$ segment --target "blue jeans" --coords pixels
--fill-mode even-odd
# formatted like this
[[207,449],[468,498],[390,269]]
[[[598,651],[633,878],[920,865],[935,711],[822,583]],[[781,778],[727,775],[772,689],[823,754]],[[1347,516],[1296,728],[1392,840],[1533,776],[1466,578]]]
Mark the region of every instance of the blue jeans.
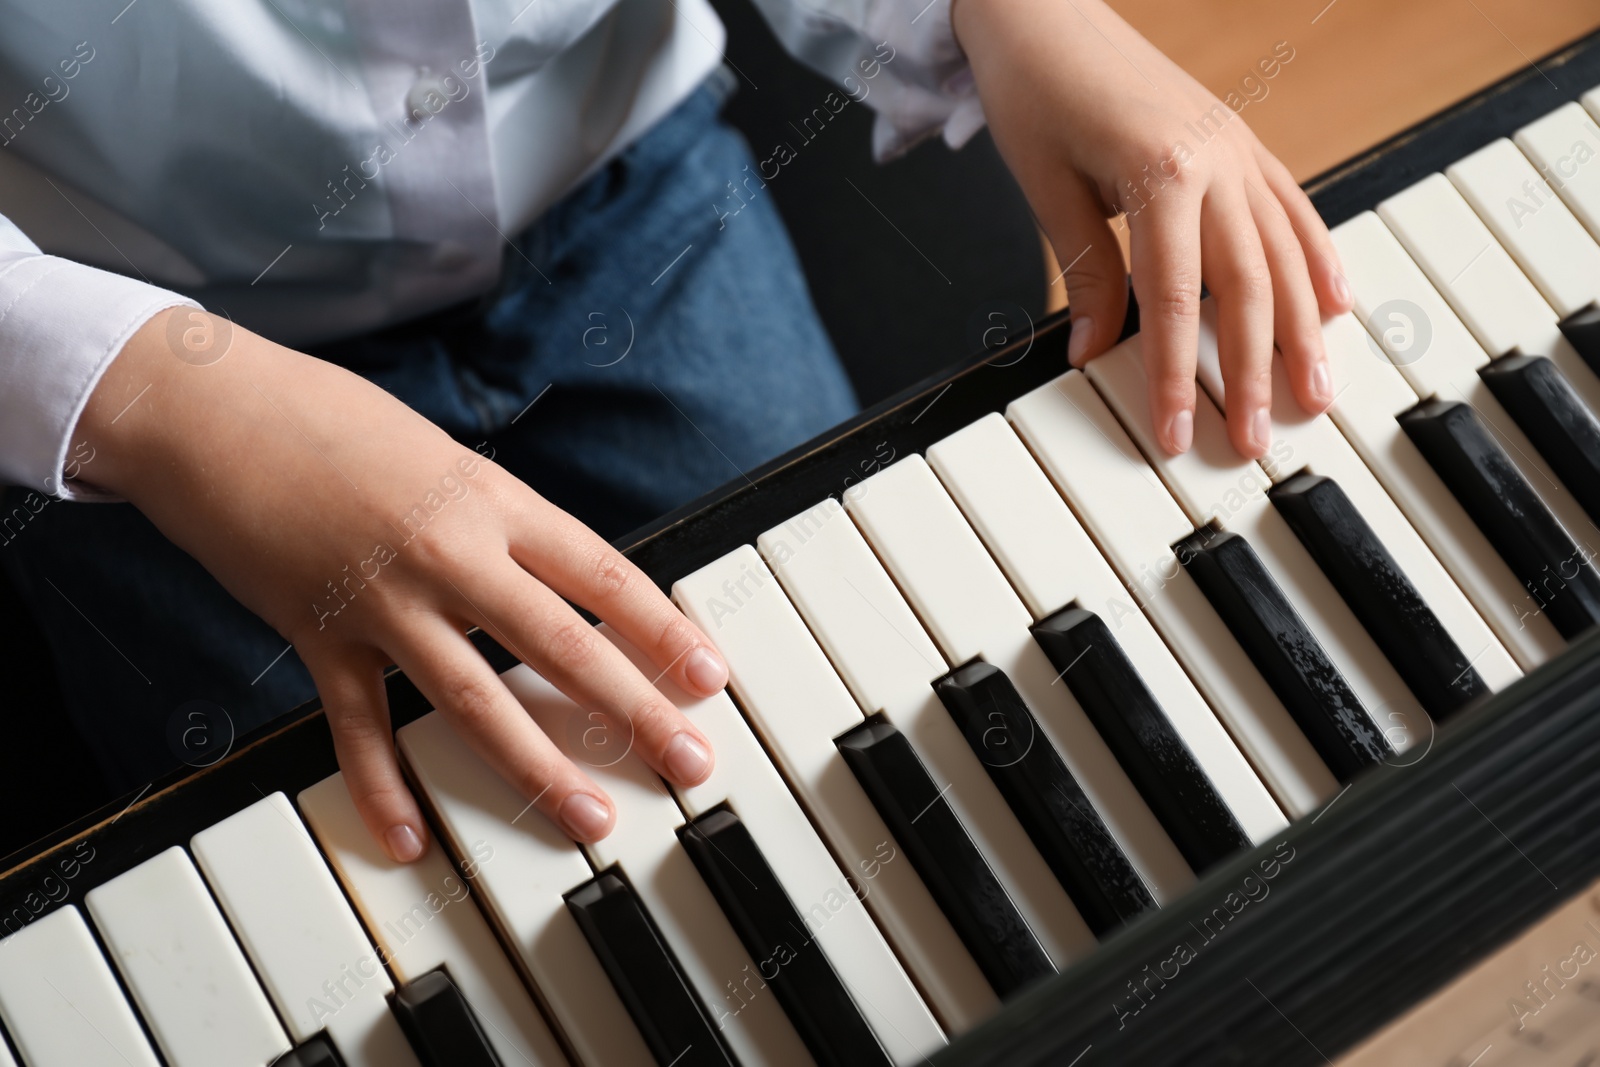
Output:
[[[490,453],[542,494],[613,539],[841,421],[856,409],[854,395],[815,312],[791,244],[767,195],[726,218],[728,187],[756,169],[746,143],[717,116],[733,82],[719,71],[656,127],[549,211],[508,249],[502,285],[475,304],[312,351],[381,385],[466,445]],[[116,790],[137,788],[197,753],[185,731],[196,707],[206,707],[208,728],[242,735],[315,695],[308,673],[282,637],[242,606],[130,505],[51,502],[17,533],[0,535],[0,563],[46,635],[69,716]],[[3,514],[23,505],[24,491],[11,490]]]

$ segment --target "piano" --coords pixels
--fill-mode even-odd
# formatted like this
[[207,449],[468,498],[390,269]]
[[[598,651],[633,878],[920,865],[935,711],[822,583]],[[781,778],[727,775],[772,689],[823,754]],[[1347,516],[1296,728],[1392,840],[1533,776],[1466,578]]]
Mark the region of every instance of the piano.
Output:
[[1463,976],[1591,897],[1600,867],[1600,98],[1600,34],[1567,49],[1312,184],[1346,267],[1357,310],[1325,326],[1339,397],[1314,419],[1278,395],[1272,451],[1257,463],[1230,451],[1208,318],[1193,451],[1169,458],[1153,443],[1137,331],[1085,371],[1064,371],[1068,324],[1061,315],[888,402],[627,540],[627,552],[721,646],[732,669],[728,691],[703,701],[669,692],[716,745],[717,771],[701,786],[674,792],[631,753],[627,726],[584,713],[481,633],[474,640],[534,717],[617,801],[617,830],[592,847],[568,842],[466,748],[398,672],[387,679],[402,760],[433,825],[434,844],[416,865],[391,864],[368,838],[338,775],[326,723],[313,706],[221,755],[199,736],[197,767],[58,833],[0,873],[0,1067],[586,1065],[1326,1064],[1420,1012],[1455,1029],[1389,1063],[1590,1063],[1597,1039],[1548,1022],[1595,997],[1600,920],[1477,998],[1474,1016],[1446,1010]]

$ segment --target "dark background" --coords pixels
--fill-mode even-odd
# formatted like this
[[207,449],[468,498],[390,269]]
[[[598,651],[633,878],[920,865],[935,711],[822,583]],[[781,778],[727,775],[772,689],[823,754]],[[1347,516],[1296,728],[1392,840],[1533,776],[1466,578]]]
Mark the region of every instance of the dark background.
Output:
[[[788,225],[821,314],[863,403],[869,406],[1042,316],[1046,284],[1040,246],[1025,203],[985,132],[954,154],[936,137],[885,166],[870,159],[872,114],[867,105],[851,102],[806,144],[792,126],[823,104],[833,85],[787,57],[747,0],[714,0],[729,30],[728,59],[744,75],[726,113],[764,160],[781,141],[798,151],[759,195],[771,195]],[[112,799],[60,709],[50,651],[8,587],[0,578],[0,858]]]
[[[750,142],[758,159],[766,159],[780,141],[795,146],[796,155],[760,195],[772,194],[791,233],[812,288],[814,300],[863,402],[868,406],[978,349],[986,325],[1026,329],[1026,315],[1038,319],[1044,306],[1045,282],[1041,248],[1027,207],[985,130],[956,153],[935,136],[890,164],[871,161],[871,91],[863,104],[848,103],[814,140],[804,144],[794,129],[835,87],[788,57],[746,0],[713,0],[729,30],[728,59],[758,87],[743,78],[725,113]],[[999,310],[1010,322],[987,317]]]

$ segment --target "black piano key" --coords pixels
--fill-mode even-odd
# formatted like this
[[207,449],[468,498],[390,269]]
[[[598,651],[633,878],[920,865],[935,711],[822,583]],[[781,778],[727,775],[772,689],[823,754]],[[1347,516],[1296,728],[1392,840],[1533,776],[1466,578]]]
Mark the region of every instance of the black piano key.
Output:
[[1364,768],[1389,756],[1393,751],[1322,646],[1244,538],[1233,533],[1201,529],[1173,547],[1181,565],[1189,573],[1332,772],[1343,782]]
[[717,809],[700,816],[678,831],[680,840],[765,980],[770,985],[819,1067],[880,1064],[889,1067],[892,1063],[744,824],[729,810]]
[[1561,332],[1576,351],[1596,373],[1600,375],[1600,304],[1593,304],[1569,316],[1560,323]]
[[935,682],[934,689],[1036,847],[1097,937],[1101,938],[1155,905],[1152,895],[1104,825],[1100,817],[1006,675],[991,664],[979,661],[963,666]]
[[1538,611],[1542,611],[1569,641],[1600,620],[1600,578],[1589,564],[1596,550],[1576,544],[1468,405],[1458,401],[1427,400],[1399,417],[1400,425],[1496,550],[1528,590]]
[[1600,522],[1600,423],[1580,399],[1558,367],[1548,357],[1519,355],[1497,359],[1479,370],[1480,376],[1562,482],[1594,521]]
[[1072,605],[1032,627],[1034,637],[1117,760],[1196,874],[1250,847],[1252,843],[1103,621],[1093,612]]
[[1268,494],[1274,505],[1431,718],[1442,721],[1490,690],[1354,505],[1335,481],[1323,476],[1302,473],[1277,484]]
[[421,976],[396,991],[390,1006],[423,1067],[503,1067],[502,1061],[488,1039],[471,1007],[445,971],[436,970]]
[[344,1063],[329,1039],[323,1034],[317,1034],[273,1061],[271,1067],[344,1067]]
[[618,873],[606,871],[566,895],[566,903],[623,1002],[660,1067],[699,1067],[705,1065],[732,1067],[737,1061],[721,1041],[718,1029],[637,894]]
[[1056,971],[1016,906],[904,736],[891,724],[872,720],[835,740],[842,756],[918,872],[927,888],[1001,999]]

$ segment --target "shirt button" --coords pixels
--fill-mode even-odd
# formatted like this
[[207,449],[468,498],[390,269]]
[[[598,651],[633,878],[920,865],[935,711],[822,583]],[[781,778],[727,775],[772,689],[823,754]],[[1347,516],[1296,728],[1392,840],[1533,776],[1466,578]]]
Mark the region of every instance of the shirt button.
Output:
[[440,271],[455,272],[467,266],[473,258],[469,249],[464,245],[458,242],[447,240],[441,242],[434,247],[430,257],[433,266]]
[[435,75],[425,74],[417,80],[408,92],[405,103],[407,120],[418,116],[429,117],[441,111],[448,103],[448,96],[442,79]]

